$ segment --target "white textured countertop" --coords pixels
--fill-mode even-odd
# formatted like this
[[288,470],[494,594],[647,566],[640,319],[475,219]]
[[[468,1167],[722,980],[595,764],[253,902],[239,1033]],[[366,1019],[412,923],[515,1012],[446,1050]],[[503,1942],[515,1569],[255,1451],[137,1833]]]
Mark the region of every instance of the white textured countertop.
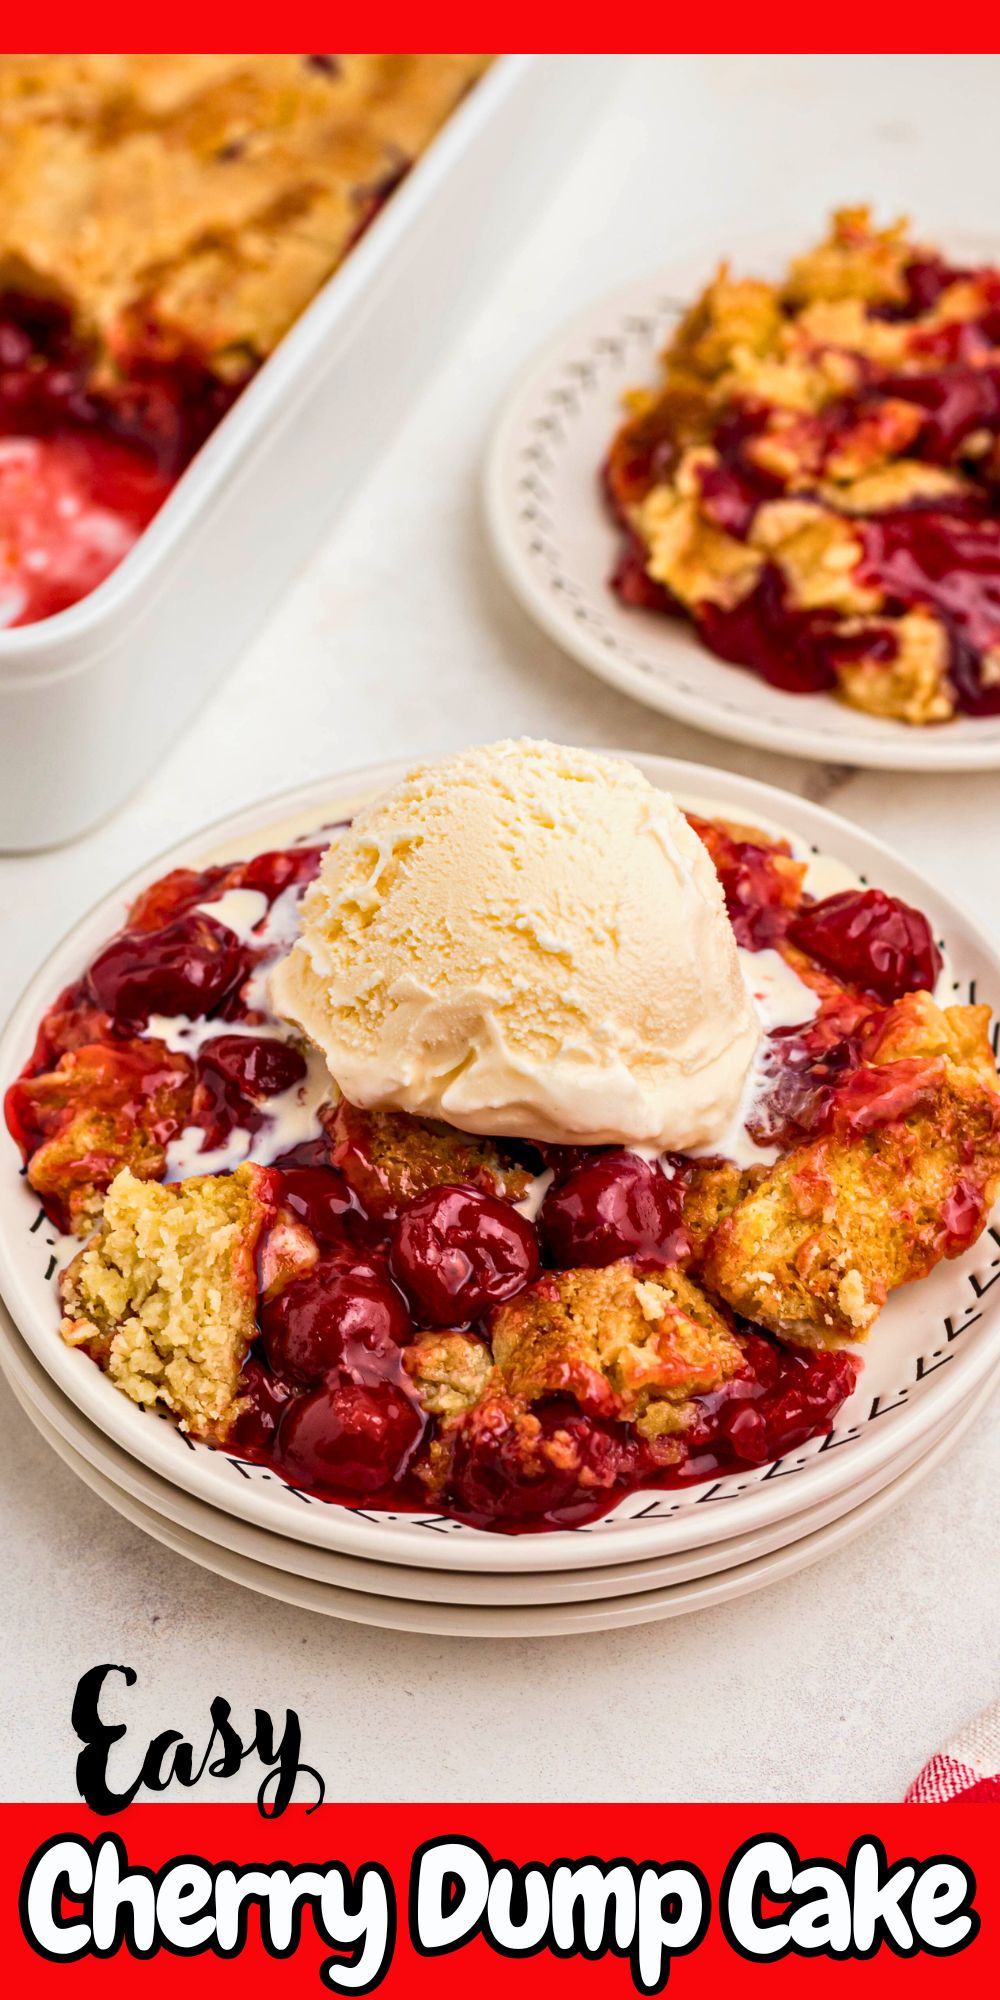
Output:
[[[1000,810],[996,775],[911,779],[749,753],[647,713],[565,660],[521,615],[493,573],[480,528],[477,480],[486,428],[514,368],[577,305],[703,239],[738,250],[741,233],[786,226],[805,239],[833,203],[874,197],[883,212],[906,208],[927,230],[995,225],[994,128],[1000,61],[994,56],[759,56],[608,58],[619,84],[591,141],[335,533],[226,685],[125,811],[70,851],[0,863],[0,1012],[83,907],[147,857],[209,819],[292,783],[358,764],[521,732],[676,754],[741,770],[830,803],[902,849],[916,866],[999,928],[991,863]],[[812,1570],[724,1609],[612,1636],[483,1646],[371,1632],[285,1609],[212,1578],[143,1537],[85,1490],[25,1425],[1,1384],[0,1503],[6,1530],[0,1585],[0,1781],[6,1798],[70,1797],[75,1747],[68,1716],[77,1675],[100,1660],[131,1663],[141,1680],[128,1712],[148,1733],[169,1723],[203,1740],[210,1697],[225,1693],[237,1719],[255,1706],[301,1712],[306,1756],[324,1771],[330,1798],[886,1799],[898,1796],[925,1756],[998,1690],[998,1401],[954,1455],[884,1522]],[[218,1796],[253,1795],[251,1770]]]

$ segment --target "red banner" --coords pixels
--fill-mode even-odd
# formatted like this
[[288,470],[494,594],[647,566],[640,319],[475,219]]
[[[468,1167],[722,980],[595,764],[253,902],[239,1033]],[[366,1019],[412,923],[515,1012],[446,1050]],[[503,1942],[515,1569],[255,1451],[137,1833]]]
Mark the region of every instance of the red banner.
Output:
[[[450,49],[478,39],[489,50],[508,40],[582,38],[605,39],[611,22],[606,9],[555,8],[546,16],[535,7],[508,7],[488,13],[454,5],[423,8],[415,21],[413,9],[380,9],[375,24],[393,49],[418,40],[422,49],[437,40]],[[801,52],[812,29],[823,40],[822,29],[833,27],[858,44],[868,32],[876,31],[884,48],[890,40],[935,40],[946,27],[953,35],[959,26],[968,40],[992,38],[993,18],[982,4],[964,8],[959,22],[927,7],[890,0],[877,13],[859,4],[839,10],[835,22],[817,13],[812,22],[791,4],[771,6],[766,22],[773,39],[793,39]],[[275,16],[273,9],[243,1],[240,6],[215,6],[210,20],[213,40],[261,45],[278,26],[311,49],[342,23],[327,8],[311,5]],[[138,31],[147,28],[155,39],[156,17],[141,17],[121,0],[106,0],[103,6],[87,15],[87,37],[135,45]],[[726,44],[739,39],[748,24],[745,9],[732,4],[713,10],[710,24],[699,14],[668,20],[671,32],[702,31],[709,26]],[[176,0],[169,17],[169,29],[176,40],[204,39],[205,9]],[[57,4],[45,14],[45,30],[63,46],[80,36],[79,9]],[[666,27],[662,9],[641,6],[631,8],[628,23],[634,39],[651,38]]]
[[183,1983],[184,1995],[378,1991],[393,2000],[434,1993],[435,2000],[486,2000],[516,1988],[518,2000],[665,1990],[679,1996],[800,1994],[804,1978],[823,1992],[963,1996],[995,1989],[1000,1969],[1000,1839],[996,1815],[977,1806],[901,1806],[327,1805],[311,1813],[297,1805],[275,1820],[247,1806],[138,1805],[112,1818],[60,1805],[0,1808],[6,1879],[0,1951],[12,1994],[160,1994]]

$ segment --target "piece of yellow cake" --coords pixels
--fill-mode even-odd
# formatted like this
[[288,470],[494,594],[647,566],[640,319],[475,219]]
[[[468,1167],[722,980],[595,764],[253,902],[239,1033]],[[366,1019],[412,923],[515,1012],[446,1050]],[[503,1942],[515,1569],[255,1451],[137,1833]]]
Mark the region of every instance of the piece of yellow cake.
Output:
[[223,1441],[238,1412],[238,1387],[243,1363],[256,1330],[256,1249],[263,1223],[271,1212],[269,1174],[255,1165],[244,1165],[231,1175],[199,1176],[171,1186],[137,1179],[127,1167],[118,1174],[107,1193],[100,1229],[64,1273],[62,1335],[69,1345],[82,1347],[125,1395],[140,1406],[163,1406],[192,1436]]

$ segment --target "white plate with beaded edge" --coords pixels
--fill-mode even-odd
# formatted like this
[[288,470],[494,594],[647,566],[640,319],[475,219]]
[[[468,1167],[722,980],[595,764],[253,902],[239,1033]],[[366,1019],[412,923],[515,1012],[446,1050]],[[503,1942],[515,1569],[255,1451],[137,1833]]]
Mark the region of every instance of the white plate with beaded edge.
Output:
[[[860,1382],[828,1437],[814,1439],[779,1462],[680,1490],[646,1490],[626,1495],[601,1519],[578,1529],[512,1536],[489,1534],[431,1512],[379,1513],[350,1508],[293,1491],[268,1467],[251,1466],[185,1437],[167,1419],[159,1420],[129,1404],[83,1354],[65,1347],[58,1335],[50,1234],[18,1165],[14,1143],[4,1134],[0,1148],[10,1167],[0,1186],[0,1291],[20,1332],[58,1386],[110,1438],[168,1480],[213,1505],[280,1534],[361,1557],[423,1566],[513,1573],[645,1560],[769,1525],[850,1487],[957,1408],[987,1375],[1000,1352],[1000,1230],[985,1233],[970,1251],[891,1299],[869,1343]],[[847,877],[867,878],[923,907],[947,950],[955,1000],[978,996],[1000,1011],[1000,958],[974,922],[884,846],[838,816],[775,788],[705,767],[635,754],[633,762],[682,801],[787,832],[805,856],[833,857]],[[406,766],[397,763],[303,787],[233,815],[159,857],[106,897],[76,926],[32,980],[0,1040],[0,1079],[15,1077],[31,1050],[38,1018],[57,992],[79,973],[120,921],[127,901],[170,867],[248,853],[342,817],[398,777]]]
[[[624,390],[655,383],[658,356],[681,316],[712,275],[718,260],[708,249],[593,305],[543,349],[513,388],[495,427],[485,467],[485,504],[489,537],[502,574],[531,618],[580,664],[651,708],[735,741],[828,762],[904,770],[949,771],[1000,768],[1000,717],[958,717],[948,724],[916,727],[865,714],[826,694],[794,695],[770,686],[754,673],[712,655],[686,621],[622,606],[607,583],[622,540],[601,492],[599,473],[621,417]],[[777,278],[799,246],[769,235],[745,240],[732,256],[738,272]],[[952,232],[945,246],[955,258],[1000,262],[999,240]]]
[[106,1503],[158,1542],[213,1574],[293,1607],[354,1623],[447,1638],[543,1638],[622,1629],[714,1608],[788,1577],[846,1546],[867,1527],[872,1527],[905,1498],[959,1443],[994,1388],[992,1378],[972,1397],[941,1437],[876,1495],[824,1527],[774,1551],[716,1574],[628,1595],[611,1595],[594,1602],[493,1605],[484,1602],[447,1603],[354,1590],[278,1568],[187,1530],[125,1492],[68,1444],[37,1410],[24,1409],[59,1457]]
[[53,1434],[118,1490],[183,1531],[284,1572],[371,1594],[439,1602],[490,1605],[555,1604],[629,1594],[707,1577],[777,1550],[833,1522],[875,1496],[963,1422],[966,1409],[987,1399],[1000,1383],[1000,1369],[956,1411],[885,1466],[881,1466],[848,1491],[768,1528],[754,1530],[708,1546],[631,1564],[611,1564],[588,1570],[548,1571],[512,1576],[403,1566],[352,1557],[278,1535],[214,1508],[173,1486],[112,1443],[57,1390],[0,1306],[0,1370],[24,1411],[52,1443]]

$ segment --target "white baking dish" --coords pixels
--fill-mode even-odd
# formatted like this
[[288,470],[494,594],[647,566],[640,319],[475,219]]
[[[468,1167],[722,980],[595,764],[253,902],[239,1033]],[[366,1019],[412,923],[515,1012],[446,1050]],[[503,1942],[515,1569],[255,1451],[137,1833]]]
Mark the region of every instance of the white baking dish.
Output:
[[598,99],[606,71],[600,56],[512,55],[501,57],[458,109],[361,241],[280,345],[194,460],[164,506],[119,568],[91,595],[48,621],[0,633],[0,848],[18,850],[65,842],[108,814],[138,785],[227,670],[366,470],[476,293],[544,199]]

